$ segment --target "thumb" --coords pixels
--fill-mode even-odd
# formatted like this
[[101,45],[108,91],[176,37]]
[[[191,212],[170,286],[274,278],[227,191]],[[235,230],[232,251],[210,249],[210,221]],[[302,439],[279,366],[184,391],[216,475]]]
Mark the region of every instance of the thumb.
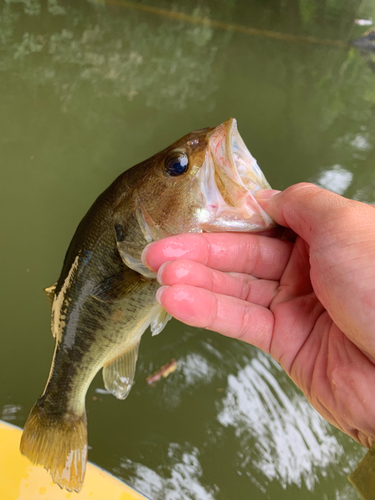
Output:
[[[256,192],[255,197],[263,209],[280,225],[290,228],[310,245],[313,239],[328,233],[337,233],[337,229],[341,226],[348,235],[351,226],[358,228],[358,220],[360,213],[369,211],[373,216],[373,208],[368,206],[363,203],[350,200],[309,183],[301,183],[292,186],[281,192],[270,190],[260,190]],[[371,216],[371,225],[373,221]]]
[[361,202],[350,200],[311,184],[304,183],[294,185],[279,193],[267,190],[257,192],[256,199],[262,207],[278,224],[290,228],[307,242],[309,246],[310,274],[312,284],[316,295],[338,327],[365,353],[375,362],[375,336],[373,335],[375,319],[374,279],[375,275],[375,212],[374,207]]

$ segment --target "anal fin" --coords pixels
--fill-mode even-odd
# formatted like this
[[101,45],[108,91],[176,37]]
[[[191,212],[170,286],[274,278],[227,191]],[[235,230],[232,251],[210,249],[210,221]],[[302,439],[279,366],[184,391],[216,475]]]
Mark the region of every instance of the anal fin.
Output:
[[122,354],[105,365],[103,369],[103,377],[105,388],[119,399],[125,399],[128,395],[133,385],[139,346],[139,341],[133,344]]

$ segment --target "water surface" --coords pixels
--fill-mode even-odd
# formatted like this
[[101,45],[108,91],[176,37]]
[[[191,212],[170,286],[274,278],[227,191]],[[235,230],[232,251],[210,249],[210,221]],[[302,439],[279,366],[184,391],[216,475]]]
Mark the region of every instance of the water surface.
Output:
[[[375,77],[365,60],[346,43],[365,29],[354,26],[354,19],[375,16],[375,2],[289,0],[254,2],[231,0],[131,2],[111,1],[6,0],[0,3],[0,28],[1,288],[0,417],[22,427],[32,404],[45,386],[53,350],[48,305],[41,289],[57,280],[68,244],[78,223],[94,200],[118,174],[170,144],[190,130],[216,125],[231,116],[237,117],[241,134],[274,188],[282,189],[297,181],[313,181],[344,196],[375,203],[374,140]],[[87,396],[90,460],[111,471],[154,500],[245,500],[356,499],[346,477],[365,450],[324,421],[271,359],[250,346],[172,321],[158,338],[146,333],[142,341],[135,385],[125,403],[103,392],[101,373],[94,381]],[[178,370],[152,387],[145,378],[173,358],[177,360]]]

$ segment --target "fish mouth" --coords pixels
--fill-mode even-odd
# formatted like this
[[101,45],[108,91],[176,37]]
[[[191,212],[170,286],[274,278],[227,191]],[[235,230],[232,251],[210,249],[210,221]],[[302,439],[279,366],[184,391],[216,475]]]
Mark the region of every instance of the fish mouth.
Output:
[[208,148],[205,161],[206,165],[202,191],[206,201],[205,213],[207,221],[203,222],[203,231],[261,231],[269,228],[275,224],[257,202],[254,197],[255,192],[260,189],[269,189],[270,186],[256,161],[247,148],[237,129],[237,120],[231,118],[208,132]]

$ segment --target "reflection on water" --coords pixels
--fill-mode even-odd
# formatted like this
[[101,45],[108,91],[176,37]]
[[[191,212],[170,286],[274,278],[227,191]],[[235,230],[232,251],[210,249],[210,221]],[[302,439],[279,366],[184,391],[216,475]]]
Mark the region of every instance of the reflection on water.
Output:
[[345,192],[352,182],[353,176],[352,172],[347,171],[339,165],[334,165],[331,169],[327,169],[321,173],[317,180],[318,185],[326,189],[328,189],[336,193],[341,195]]
[[369,151],[372,149],[371,139],[370,134],[366,131],[366,127],[362,126],[360,132],[352,134],[346,134],[342,137],[338,137],[334,143],[333,148],[341,149],[345,149],[355,159],[361,160],[365,160]]
[[164,408],[168,409],[177,408],[183,398],[193,390],[203,384],[208,385],[212,382],[213,378],[217,376],[217,372],[204,356],[196,353],[190,353],[177,360],[177,370],[168,379],[168,383],[161,389],[160,402]]
[[368,134],[364,135],[365,134],[357,134],[353,136],[355,137],[349,139],[352,147],[360,151],[367,151],[371,149],[372,147],[370,143],[369,144]]
[[216,373],[215,367],[209,365],[206,359],[202,356],[196,354],[190,353],[184,359],[179,362],[185,381],[183,385],[187,387],[196,385],[203,382],[206,383],[210,383]]
[[[218,51],[225,45],[228,36],[213,42],[213,28],[206,25],[191,26],[187,28],[178,22],[161,24],[154,28],[145,23],[135,23],[136,13],[126,10],[127,16],[117,20],[113,16],[108,23],[108,12],[98,6],[98,10],[83,6],[79,9],[72,6],[64,7],[55,0],[47,3],[47,9],[44,14],[56,17],[54,31],[46,30],[41,33],[26,32],[20,37],[17,29],[22,15],[37,16],[43,14],[42,1],[36,0],[18,0],[24,7],[24,12],[16,14],[7,1],[0,11],[0,44],[5,52],[0,67],[3,71],[11,70],[30,85],[52,85],[62,102],[62,110],[67,112],[73,99],[79,99],[88,86],[96,98],[115,97],[124,97],[131,101],[139,94],[143,94],[147,105],[159,108],[163,106],[179,110],[183,110],[192,98],[204,101],[217,87],[214,76],[214,65]],[[193,15],[199,17],[209,13],[208,6],[194,8]]]
[[300,486],[304,482],[309,490],[314,490],[317,468],[324,469],[331,463],[335,463],[337,459],[343,452],[343,448],[331,433],[329,426],[299,393],[287,394],[281,385],[286,377],[279,366],[263,353],[259,353],[247,366],[240,370],[237,375],[229,375],[226,395],[223,401],[223,408],[218,415],[219,422],[225,427],[232,426],[240,444],[237,466],[242,473],[251,475],[259,471],[263,473],[260,483],[266,492],[266,485],[274,479],[278,480],[283,486],[294,483]]
[[17,418],[17,413],[21,411],[23,406],[19,405],[9,404],[5,404],[2,408],[1,412],[1,416],[0,419],[3,420],[10,422],[16,420]]
[[336,138],[332,146],[332,153],[334,153],[335,160],[342,160],[342,164],[336,164],[331,167],[325,169],[316,176],[309,180],[315,182],[322,187],[341,195],[345,195],[354,199],[371,202],[375,200],[374,180],[370,177],[369,182],[364,184],[363,178],[367,176],[362,166],[367,163],[372,163],[373,159],[373,152],[372,137],[366,130],[366,126],[362,125],[359,132],[355,133],[347,133]]
[[[247,498],[281,500],[318,498],[325,500],[354,500],[358,498],[346,481],[346,476],[361,456],[361,447],[354,447],[348,455],[349,439],[333,429],[310,405],[277,364],[268,356],[247,345],[237,342],[228,343],[216,335],[201,331],[195,336],[175,337],[175,328],[172,322],[166,335],[167,345],[163,345],[164,360],[173,352],[179,368],[167,378],[161,380],[153,387],[142,388],[137,381],[131,396],[147,395],[147,417],[145,425],[140,427],[139,432],[137,457],[122,454],[119,465],[113,467],[112,471],[155,500],[228,499]],[[152,339],[145,337],[138,377],[143,376],[149,358],[159,348]],[[333,477],[342,479],[333,492],[328,486]],[[167,429],[174,427],[174,440],[169,440]],[[230,488],[234,488],[239,496],[231,496]],[[124,435],[124,450],[127,440]]]
[[123,461],[119,466],[132,475],[131,485],[153,500],[215,500],[214,487],[211,492],[201,484],[200,479],[202,475],[202,469],[199,459],[199,449],[193,448],[187,443],[183,446],[175,443],[170,443],[168,454],[170,461],[169,469],[165,476],[141,464],[134,463],[128,460]]

